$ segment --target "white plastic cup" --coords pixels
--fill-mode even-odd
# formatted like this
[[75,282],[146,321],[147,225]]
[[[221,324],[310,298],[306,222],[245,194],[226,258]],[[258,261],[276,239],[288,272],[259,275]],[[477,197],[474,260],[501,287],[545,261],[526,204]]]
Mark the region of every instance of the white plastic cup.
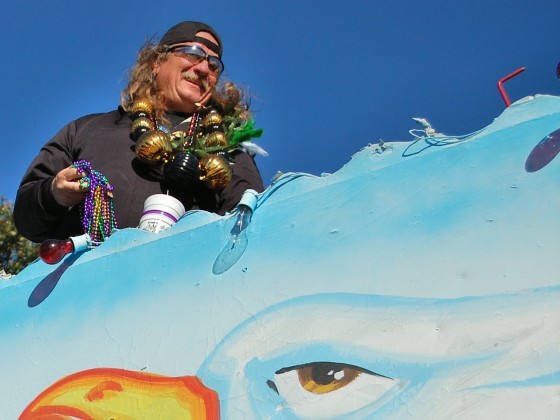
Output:
[[143,213],[140,221],[139,228],[150,232],[157,233],[166,229],[178,221],[181,216],[185,213],[185,209],[182,203],[174,197],[164,194],[156,194],[149,197],[145,200]]

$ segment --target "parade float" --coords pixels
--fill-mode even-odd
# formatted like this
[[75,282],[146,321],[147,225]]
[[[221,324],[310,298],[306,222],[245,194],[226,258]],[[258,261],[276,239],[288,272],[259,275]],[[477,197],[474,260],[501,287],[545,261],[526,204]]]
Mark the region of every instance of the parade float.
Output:
[[550,419],[560,417],[560,157],[560,97],[539,95],[515,101],[487,127],[462,137],[438,133],[426,119],[417,118],[410,141],[367,145],[336,173],[317,176],[301,173],[282,174],[260,195],[249,192],[236,210],[224,216],[191,210],[166,229],[155,233],[149,229],[120,229],[95,248],[76,242],[59,244],[62,261],[51,265],[38,260],[12,279],[0,282],[0,419],[200,419],[529,418]]

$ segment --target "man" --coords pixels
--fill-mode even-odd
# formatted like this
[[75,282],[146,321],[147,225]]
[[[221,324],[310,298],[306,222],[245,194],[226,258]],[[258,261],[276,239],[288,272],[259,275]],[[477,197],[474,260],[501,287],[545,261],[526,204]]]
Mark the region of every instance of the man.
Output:
[[[216,88],[223,67],[221,39],[214,29],[204,23],[187,21],[178,24],[167,31],[158,43],[149,42],[140,50],[137,61],[131,70],[129,84],[122,93],[121,108],[111,112],[86,116],[70,123],[43,147],[25,174],[17,194],[14,212],[16,226],[22,235],[35,242],[51,238],[66,238],[84,233],[83,214],[99,212],[98,203],[90,194],[94,177],[75,162],[83,161],[106,182],[104,191],[114,206],[114,215],[105,214],[105,218],[112,217],[117,228],[136,227],[141,216],[145,199],[152,194],[168,193],[180,199],[187,209],[201,209],[221,214],[233,209],[246,189],[264,190],[262,180],[253,158],[240,143],[234,143],[227,129],[233,127],[239,132],[251,119],[241,91],[231,82],[224,83],[220,89]],[[245,139],[260,136],[261,130],[255,130],[249,125]],[[210,156],[219,169],[200,166]],[[218,182],[208,179],[210,173],[218,172]]]

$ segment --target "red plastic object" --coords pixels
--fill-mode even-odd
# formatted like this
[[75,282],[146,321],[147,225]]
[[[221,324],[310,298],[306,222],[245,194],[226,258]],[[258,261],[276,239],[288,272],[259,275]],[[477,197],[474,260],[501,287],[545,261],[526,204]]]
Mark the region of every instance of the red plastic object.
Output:
[[61,261],[66,255],[74,252],[74,242],[70,239],[62,240],[50,239],[41,243],[39,250],[39,256],[45,263],[50,264],[55,264]]
[[504,82],[514,77],[519,74],[525,70],[525,67],[522,67],[499,80],[497,84],[498,88],[499,91],[507,107],[511,106],[511,101],[510,101],[503,85]]

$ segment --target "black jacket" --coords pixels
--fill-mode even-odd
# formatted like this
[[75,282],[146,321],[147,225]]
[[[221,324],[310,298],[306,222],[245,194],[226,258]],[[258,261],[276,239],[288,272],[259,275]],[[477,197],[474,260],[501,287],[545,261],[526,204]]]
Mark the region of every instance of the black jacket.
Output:
[[[43,147],[26,172],[19,187],[14,208],[14,216],[16,227],[23,236],[37,243],[49,238],[63,239],[83,233],[78,205],[70,209],[57,204],[51,192],[51,184],[55,175],[61,170],[82,159],[90,162],[93,169],[103,174],[114,188],[114,205],[118,228],[137,227],[142,214],[144,201],[148,196],[169,191],[160,170],[149,166],[136,159],[134,148],[135,144],[130,135],[131,117],[120,109],[111,112],[86,116],[68,124]],[[191,193],[178,196],[187,209],[200,209],[222,214],[233,209],[246,189],[251,188],[260,193],[263,189],[262,179],[253,158],[245,152],[235,151],[230,155],[234,163],[232,181],[221,193],[216,194],[205,188],[198,188]]]

